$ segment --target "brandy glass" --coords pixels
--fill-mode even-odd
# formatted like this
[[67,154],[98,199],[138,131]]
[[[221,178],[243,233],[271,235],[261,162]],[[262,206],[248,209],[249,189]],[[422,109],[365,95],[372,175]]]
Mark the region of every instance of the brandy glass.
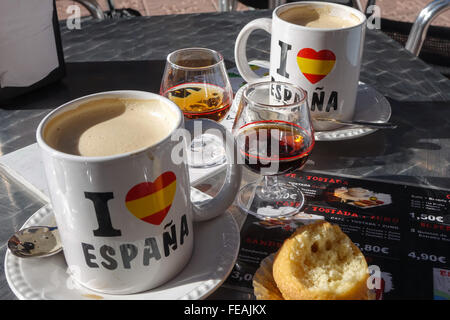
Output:
[[[213,50],[205,48],[185,48],[173,52],[168,55],[160,90],[160,94],[168,98],[180,107],[186,119],[193,120],[201,118],[220,122],[229,112],[232,102],[233,94],[232,89],[225,66],[223,55]],[[222,140],[214,135],[205,133],[191,142],[191,149],[188,153],[188,162],[191,167],[204,168],[224,163],[226,159]]]
[[276,218],[285,217],[297,214],[301,209],[304,203],[304,196],[300,187],[282,176],[293,171],[302,169],[306,162],[314,146],[315,140],[309,110],[306,91],[292,84],[281,82],[267,81],[247,85],[242,94],[233,126],[233,131],[243,164],[249,169],[263,177],[256,182],[248,184],[241,189],[237,196],[237,204],[243,211],[262,218]]

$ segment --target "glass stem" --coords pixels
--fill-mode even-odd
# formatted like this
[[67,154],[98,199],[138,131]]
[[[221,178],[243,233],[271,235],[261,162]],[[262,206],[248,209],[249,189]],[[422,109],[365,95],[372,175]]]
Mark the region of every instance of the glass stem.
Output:
[[281,193],[281,190],[278,185],[278,180],[277,176],[273,176],[268,175],[264,176],[264,180],[259,189],[259,195],[261,198],[268,199],[275,199],[279,197]]
[[271,176],[267,175],[265,176],[264,177],[264,187],[268,192],[271,188],[272,189],[277,186],[277,180],[278,182],[277,176]]

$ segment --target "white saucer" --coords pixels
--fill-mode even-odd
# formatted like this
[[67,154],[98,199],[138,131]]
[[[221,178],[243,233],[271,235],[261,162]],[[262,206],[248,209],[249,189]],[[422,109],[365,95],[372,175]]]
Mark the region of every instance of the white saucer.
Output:
[[[359,82],[355,112],[353,120],[358,120],[376,122],[386,122],[390,119],[391,113],[391,106],[385,97],[370,86],[362,82]],[[335,141],[352,139],[364,136],[379,130],[376,129],[358,126],[344,126],[337,129],[328,131],[319,131],[315,132],[315,141]],[[232,107],[229,114],[223,122],[227,129],[232,129],[227,127],[230,123],[232,124],[234,116],[244,88],[246,86],[242,86],[236,93]]]
[[[83,299],[136,300],[166,300],[183,299],[187,300],[204,299],[222,284],[228,276],[234,265],[239,251],[240,235],[238,226],[230,213],[226,213],[212,220],[194,224],[194,251],[190,261],[180,274],[167,283],[159,287],[142,293],[127,295],[111,295],[95,292],[76,284],[67,273],[67,265],[62,253],[46,258],[35,258],[25,259],[17,258],[7,251],[5,258],[5,273],[9,286],[18,298],[24,300],[63,300],[72,299],[79,300]],[[23,227],[35,225],[55,225],[53,213],[50,205],[40,209],[27,220]]]

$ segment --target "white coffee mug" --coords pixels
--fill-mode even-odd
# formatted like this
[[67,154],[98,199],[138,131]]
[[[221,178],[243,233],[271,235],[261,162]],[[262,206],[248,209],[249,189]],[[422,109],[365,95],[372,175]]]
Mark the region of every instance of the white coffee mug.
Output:
[[[237,38],[235,46],[235,59],[238,70],[246,82],[254,82],[262,79],[250,68],[246,55],[247,40],[254,30],[262,29],[271,34],[270,67],[270,79],[277,81],[284,81],[293,83],[306,90],[313,120],[314,130],[330,130],[340,126],[337,124],[313,119],[317,117],[332,118],[343,120],[352,120],[354,113],[366,25],[366,17],[362,12],[347,6],[332,3],[305,1],[306,2],[290,3],[277,7],[273,12],[272,19],[262,18],[251,21],[242,29]],[[320,10],[324,10],[334,16],[355,20],[355,24],[349,27],[341,28],[311,28],[285,21],[279,16],[294,8],[325,8]]]
[[[185,128],[183,114],[175,104],[166,98],[152,93],[126,90],[98,93],[71,101],[54,110],[42,120],[37,130],[37,141],[41,151],[53,208],[63,246],[65,258],[73,279],[80,284],[92,290],[112,294],[129,294],[147,290],[162,284],[172,278],[183,269],[189,260],[193,249],[193,221],[210,219],[223,213],[233,201],[240,185],[241,168],[233,157],[237,154],[234,140],[228,138],[226,147],[228,163],[225,183],[215,198],[197,205],[191,203],[188,165],[174,162],[172,152],[176,145],[180,150],[180,139],[174,140],[172,134],[177,130]],[[45,127],[55,116],[75,109],[82,104],[104,98],[115,98],[157,100],[170,112],[171,132],[163,140],[146,148],[122,154],[97,157],[84,157],[61,152],[50,146],[45,139]],[[225,137],[226,130],[220,125],[212,121],[202,120],[203,130],[218,129]],[[191,124],[188,131],[194,131]]]

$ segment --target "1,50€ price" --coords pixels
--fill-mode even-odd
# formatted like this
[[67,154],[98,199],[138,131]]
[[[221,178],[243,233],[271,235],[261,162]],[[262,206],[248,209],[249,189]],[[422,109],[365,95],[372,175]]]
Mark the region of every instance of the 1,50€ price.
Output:
[[411,217],[414,219],[421,221],[438,222],[443,223],[444,221],[444,217],[442,216],[437,216],[429,214],[417,214],[413,212],[410,212]]

